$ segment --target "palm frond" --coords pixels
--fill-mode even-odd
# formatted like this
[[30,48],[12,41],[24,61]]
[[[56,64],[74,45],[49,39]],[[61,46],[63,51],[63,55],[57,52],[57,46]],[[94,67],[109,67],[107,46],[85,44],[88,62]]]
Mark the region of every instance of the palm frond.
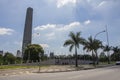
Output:
[[76,43],[77,42],[76,37],[76,35],[72,32],[70,32],[69,36],[71,39],[72,40]]
[[73,41],[69,39],[70,40],[66,40],[63,46],[67,46],[75,43]]
[[81,34],[81,32],[77,32],[76,34],[76,38],[79,38]]
[[69,49],[70,53],[71,52],[74,46],[75,45],[71,45]]
[[102,47],[102,42],[96,39],[92,38],[92,36],[91,36],[88,38],[89,39],[84,42],[84,46],[83,49],[88,51],[92,51],[92,50],[96,51],[100,48]]

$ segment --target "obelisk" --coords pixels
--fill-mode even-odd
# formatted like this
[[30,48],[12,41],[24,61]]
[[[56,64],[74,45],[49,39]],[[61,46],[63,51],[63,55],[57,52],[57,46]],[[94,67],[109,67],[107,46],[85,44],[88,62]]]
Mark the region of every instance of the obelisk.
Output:
[[24,55],[24,51],[27,46],[27,45],[31,44],[32,36],[32,22],[33,14],[33,10],[30,6],[29,8],[27,8],[26,16],[24,30],[23,38],[22,49],[22,58]]

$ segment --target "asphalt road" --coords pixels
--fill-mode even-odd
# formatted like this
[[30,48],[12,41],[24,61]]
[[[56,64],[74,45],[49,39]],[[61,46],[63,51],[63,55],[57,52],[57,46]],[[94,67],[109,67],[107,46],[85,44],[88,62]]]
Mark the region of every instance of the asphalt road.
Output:
[[110,67],[95,69],[87,70],[77,71],[67,72],[51,73],[36,73],[24,74],[24,73],[20,75],[14,75],[6,76],[2,76],[1,75],[0,80],[120,80],[120,66],[114,66]]

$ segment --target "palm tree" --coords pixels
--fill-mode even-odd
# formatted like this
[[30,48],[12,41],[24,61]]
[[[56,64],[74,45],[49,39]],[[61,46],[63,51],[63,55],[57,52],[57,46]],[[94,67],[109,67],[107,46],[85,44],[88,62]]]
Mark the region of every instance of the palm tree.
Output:
[[[87,51],[88,52],[92,52],[93,60],[95,66],[95,60],[97,61],[97,65],[98,63],[99,65],[98,58],[97,50],[102,47],[102,42],[99,40],[92,38],[92,37],[91,35],[88,39],[88,40],[85,41],[83,49]],[[95,58],[96,58],[97,59],[95,59]]]
[[79,44],[81,44],[85,41],[84,40],[81,36],[80,38],[81,32],[77,32],[76,34],[72,32],[71,31],[69,35],[70,39],[66,40],[63,46],[66,46],[64,47],[69,46],[70,46],[69,51],[71,52],[74,46],[75,50],[75,66],[78,67],[77,54],[77,48],[79,48]]
[[111,49],[111,47],[107,45],[105,46],[103,46],[103,51],[106,52],[107,52],[108,58],[108,64],[110,64],[110,57],[109,52]]
[[114,47],[112,49],[114,53],[119,53],[120,50],[118,46]]
[[112,53],[111,58],[115,61],[119,61],[120,59],[120,48],[117,46],[112,48],[113,52],[113,55]]

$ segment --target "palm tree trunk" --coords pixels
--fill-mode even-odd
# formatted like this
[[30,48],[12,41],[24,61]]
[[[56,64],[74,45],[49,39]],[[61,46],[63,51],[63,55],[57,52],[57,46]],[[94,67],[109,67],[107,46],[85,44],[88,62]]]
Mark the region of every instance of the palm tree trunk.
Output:
[[75,45],[75,66],[78,67],[78,62],[77,57],[78,59],[77,54],[77,47]]
[[98,66],[99,62],[97,51],[95,51],[96,56],[96,60]]
[[108,64],[110,64],[110,58],[109,51],[107,51],[108,59]]
[[92,52],[93,64],[95,67],[95,60],[94,51],[92,49]]

